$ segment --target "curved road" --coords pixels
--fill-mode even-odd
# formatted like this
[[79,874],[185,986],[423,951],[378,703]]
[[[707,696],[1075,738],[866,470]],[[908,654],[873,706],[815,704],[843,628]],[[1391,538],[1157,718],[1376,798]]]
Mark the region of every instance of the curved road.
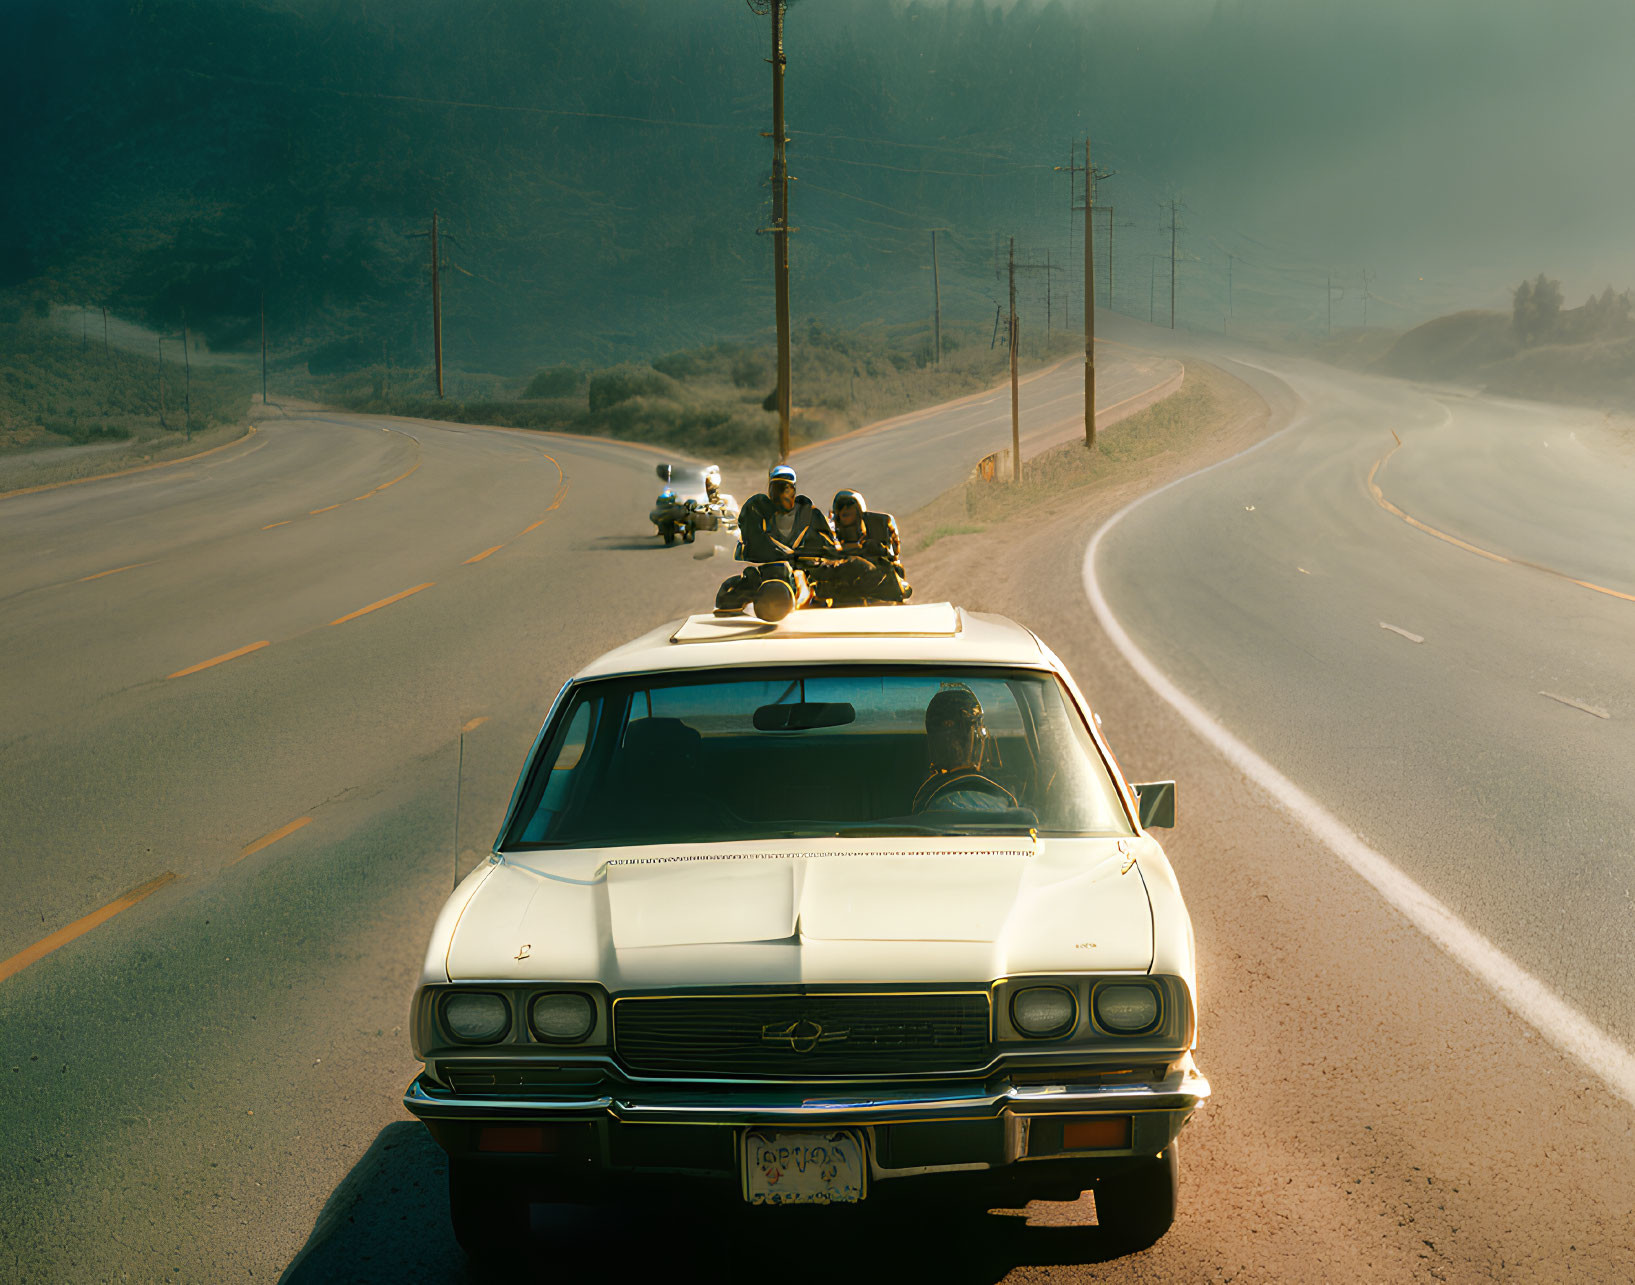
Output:
[[1434,391],[1290,360],[1253,356],[1236,365],[1249,380],[1278,377],[1303,403],[1293,426],[1252,451],[1140,503],[1103,538],[1097,570],[1110,606],[1140,649],[1190,697],[1518,964],[1570,1002],[1627,1049],[1635,1046],[1635,992],[1627,976],[1635,935],[1635,537],[1635,454],[1593,413]]
[[[463,1270],[443,1218],[438,1156],[398,1104],[413,1069],[401,1023],[431,923],[455,875],[486,851],[525,752],[560,682],[599,652],[708,602],[728,567],[662,548],[645,521],[660,452],[605,441],[326,413],[298,413],[210,456],[138,474],[0,500],[0,812],[5,818],[0,893],[0,1138],[0,1273],[27,1280],[267,1278],[307,1242],[330,1244],[335,1228],[320,1214],[387,1158],[393,1183],[427,1188],[403,1210],[430,1209],[432,1243],[415,1251]],[[1009,438],[993,392],[849,441],[845,478],[907,510]],[[1071,365],[1029,382],[1032,441],[1063,431],[1053,402],[1073,397]],[[1109,380],[1134,392],[1170,363],[1109,359]],[[309,1279],[364,1278],[352,1258]]]

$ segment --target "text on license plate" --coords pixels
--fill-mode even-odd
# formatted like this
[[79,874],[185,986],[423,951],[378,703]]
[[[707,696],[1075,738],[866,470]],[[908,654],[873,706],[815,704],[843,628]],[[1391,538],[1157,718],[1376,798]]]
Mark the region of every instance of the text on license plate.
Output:
[[860,1137],[852,1132],[764,1132],[753,1130],[746,1132],[744,1150],[745,1196],[750,1204],[815,1204],[854,1203],[864,1198],[866,1172],[864,1151]]

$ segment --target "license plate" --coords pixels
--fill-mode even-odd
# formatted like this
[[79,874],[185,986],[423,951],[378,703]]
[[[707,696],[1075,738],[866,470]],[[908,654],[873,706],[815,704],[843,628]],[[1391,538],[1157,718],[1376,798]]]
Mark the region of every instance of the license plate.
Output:
[[854,1203],[864,1199],[867,1167],[861,1137],[851,1132],[763,1132],[752,1130],[746,1132],[744,1150],[744,1194],[751,1205]]

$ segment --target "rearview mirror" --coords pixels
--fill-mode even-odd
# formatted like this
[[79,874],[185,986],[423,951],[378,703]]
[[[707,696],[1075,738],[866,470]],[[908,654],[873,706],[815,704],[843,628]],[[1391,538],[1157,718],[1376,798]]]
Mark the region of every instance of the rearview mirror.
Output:
[[797,702],[766,705],[755,709],[753,716],[753,726],[760,731],[801,731],[846,725],[855,721],[856,713],[853,705],[845,702]]
[[673,465],[668,463],[663,463],[656,466],[655,473],[661,481],[667,482],[671,481],[673,472]]
[[1173,828],[1175,824],[1175,781],[1165,781],[1133,785],[1137,797],[1139,820],[1143,829],[1162,828]]

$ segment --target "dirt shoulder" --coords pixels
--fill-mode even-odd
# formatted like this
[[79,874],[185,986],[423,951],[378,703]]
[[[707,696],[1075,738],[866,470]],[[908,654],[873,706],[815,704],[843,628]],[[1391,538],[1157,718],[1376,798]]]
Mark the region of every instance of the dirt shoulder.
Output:
[[[1205,364],[1188,362],[1188,382],[1209,392],[1201,413],[1087,484],[986,523],[981,534],[947,536],[908,560],[917,598],[1003,613],[1034,629],[1059,652],[1100,713],[1130,779],[1178,779],[1179,826],[1164,838],[1194,919],[1200,955],[1200,1063],[1216,1095],[1184,1134],[1182,1211],[1172,1232],[1145,1254],[1092,1266],[1017,1267],[1007,1278],[1252,1281],[1635,1279],[1634,1110],[1542,1040],[1393,910],[1268,796],[1226,764],[1132,671],[1100,631],[1081,586],[1083,552],[1097,527],[1130,499],[1253,445],[1285,422],[1244,384]],[[1053,1205],[1033,1222],[1082,1219],[1088,1210]],[[912,545],[914,528],[954,501],[946,496],[904,524]]]

